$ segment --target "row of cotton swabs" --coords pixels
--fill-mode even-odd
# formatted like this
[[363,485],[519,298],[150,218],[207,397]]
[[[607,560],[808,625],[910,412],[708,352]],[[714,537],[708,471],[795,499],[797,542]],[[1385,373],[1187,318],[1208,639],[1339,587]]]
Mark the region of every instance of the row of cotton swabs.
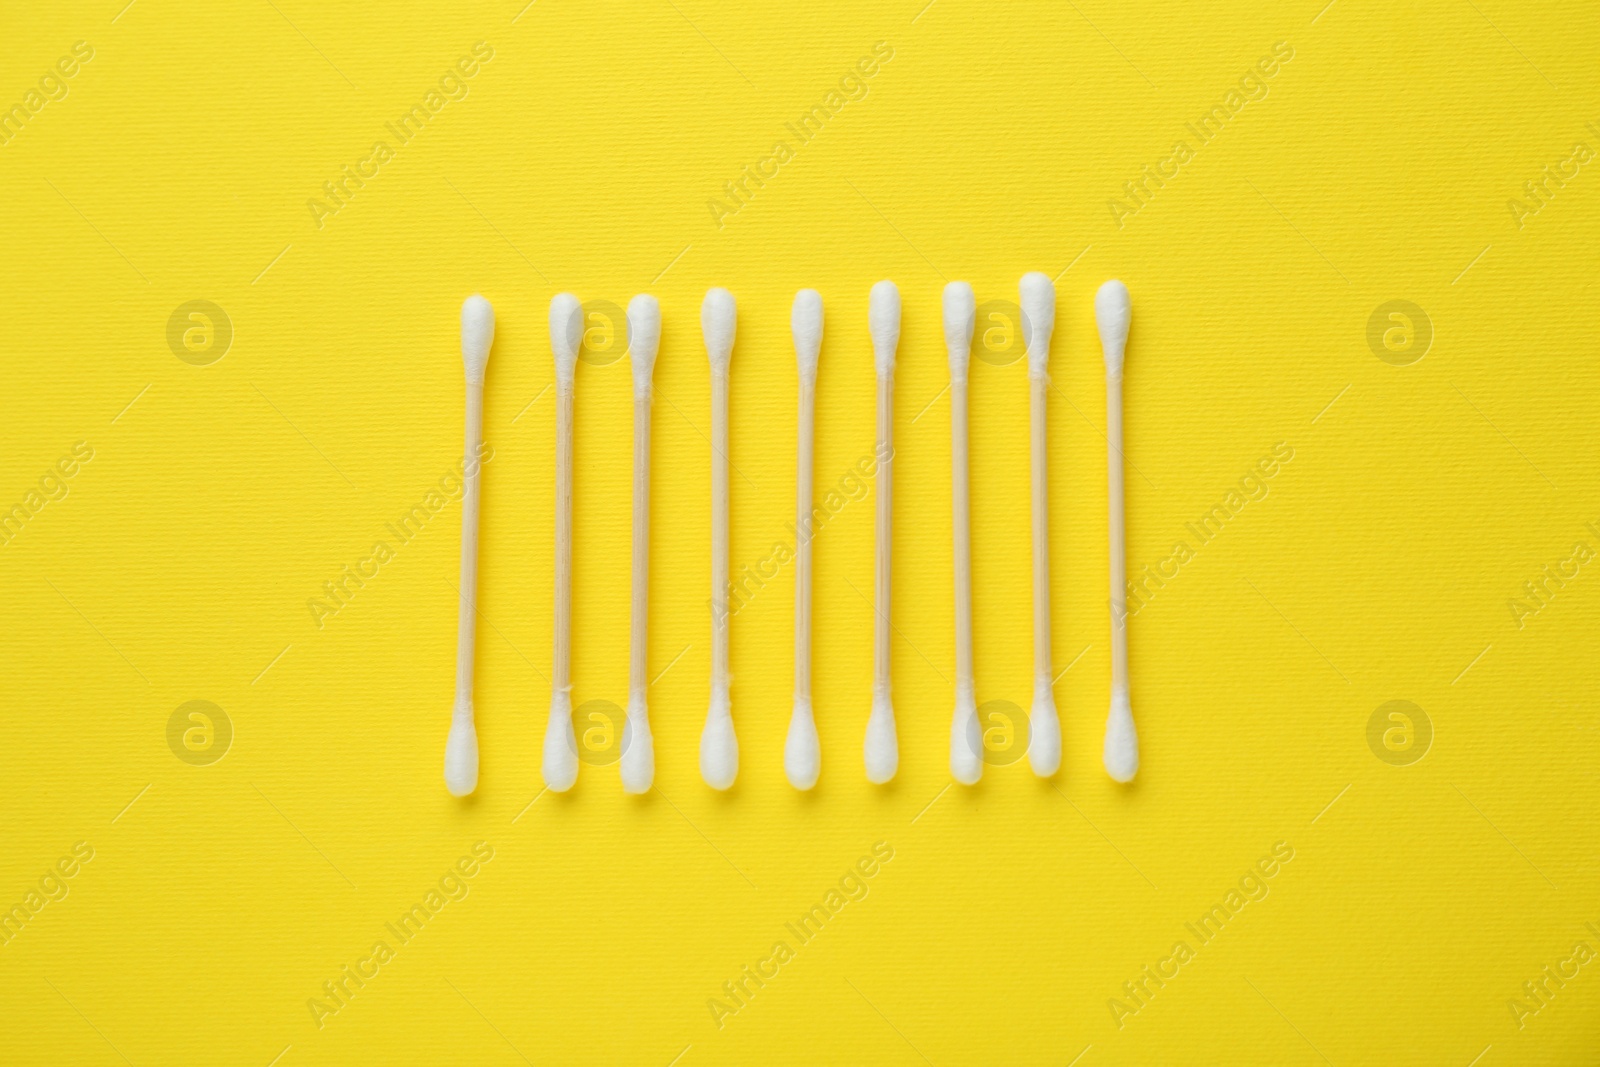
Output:
[[[983,760],[972,665],[967,382],[976,311],[971,285],[953,281],[943,291],[943,320],[950,369],[956,645],[956,704],[951,727],[951,776],[968,786],[980,780]],[[662,322],[656,298],[640,294],[628,305],[629,347],[634,380],[635,416],[630,692],[620,758],[622,784],[628,793],[647,793],[654,779],[654,750],[647,709],[647,600],[652,377]],[[550,330],[556,370],[557,411],[555,632],[551,706],[543,753],[543,777],[550,790],[565,791],[575,784],[579,760],[570,697],[572,419],[575,373],[585,322],[577,297],[560,293],[551,301]],[[1023,323],[1029,360],[1035,664],[1035,694],[1029,724],[1028,757],[1040,777],[1057,773],[1062,735],[1052,692],[1046,491],[1046,400],[1048,355],[1055,315],[1055,287],[1044,274],[1030,272],[1020,282]],[[478,754],[473,705],[479,488],[484,374],[495,328],[493,309],[475,294],[462,307],[462,346],[467,388],[460,603],[456,698],[445,758],[445,784],[458,797],[477,788]],[[868,319],[877,375],[875,671],[864,749],[865,774],[874,784],[892,780],[900,762],[890,683],[890,556],[892,501],[892,392],[901,316],[900,294],[893,282],[883,280],[871,290]],[[815,386],[823,328],[823,300],[815,290],[800,291],[791,314],[800,385],[795,614],[795,695],[784,755],[785,774],[796,789],[809,790],[820,777],[820,746],[811,704],[811,541]],[[1120,783],[1132,780],[1138,768],[1138,745],[1130,707],[1125,618],[1125,553],[1122,442],[1122,373],[1130,316],[1129,292],[1120,281],[1108,281],[1096,294],[1095,309],[1106,366],[1112,657],[1112,681],[1103,757],[1108,774]],[[728,374],[736,329],[736,301],[726,289],[714,288],[703,299],[701,325],[710,364],[712,407],[712,604],[725,604],[728,593]],[[728,612],[712,610],[711,700],[699,748],[702,778],[713,788],[726,791],[737,778],[738,750],[729,695]]]

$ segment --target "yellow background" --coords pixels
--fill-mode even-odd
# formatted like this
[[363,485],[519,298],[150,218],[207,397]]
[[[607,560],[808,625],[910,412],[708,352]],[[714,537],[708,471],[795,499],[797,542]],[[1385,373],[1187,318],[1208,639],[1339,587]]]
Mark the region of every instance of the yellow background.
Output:
[[[361,5],[114,1],[11,7],[0,19],[0,101],[17,101],[80,39],[95,55],[0,153],[4,387],[0,496],[9,507],[80,439],[95,455],[3,550],[0,904],[16,904],[78,840],[96,854],[0,953],[0,1059],[14,1063],[988,1063],[1589,1063],[1600,1053],[1600,966],[1590,963],[1520,1028],[1506,1002],[1600,927],[1595,724],[1600,576],[1591,562],[1519,630],[1507,602],[1599,521],[1595,275],[1600,177],[1587,166],[1519,229],[1505,202],[1580,141],[1600,149],[1599,30],[1581,0],[1187,4],[902,2],[716,5],[705,0]],[[946,279],[1008,301],[1028,269],[1059,278],[1049,423],[1054,647],[1065,759],[1053,783],[1014,763],[947,789],[953,662],[946,373],[937,302]],[[614,766],[586,766],[570,795],[539,794],[551,644],[553,411],[546,306],[560,289],[619,304],[646,290],[661,298],[650,647],[659,790],[625,798]],[[813,795],[792,791],[780,770],[793,675],[789,569],[732,621],[741,778],[727,796],[702,786],[696,757],[707,687],[708,385],[697,307],[710,284],[738,294],[732,425],[734,566],[762,559],[792,517],[795,397],[788,305],[803,285],[827,300],[818,415],[818,497],[873,446],[866,294],[882,276],[901,285],[893,661],[902,769],[887,789],[865,783],[860,755],[871,669],[872,502],[850,502],[815,541],[816,697],[825,769]],[[477,290],[499,314],[487,391],[478,702],[483,775],[475,798],[452,800],[440,780],[453,677],[459,508],[451,506],[319,630],[305,604],[447,471],[460,452],[459,302]],[[1115,275],[1136,301],[1127,383],[1129,566],[1156,562],[1280,440],[1295,457],[1131,622],[1133,694],[1145,759],[1136,785],[1118,788],[1099,766],[1108,674],[1102,366],[1093,330],[1092,291]],[[1026,364],[974,362],[971,406],[978,700],[1031,701]],[[576,443],[574,701],[626,699],[631,386],[626,360],[579,365]],[[494,60],[320,230],[305,205],[480,40]],[[495,859],[320,1030],[306,1005],[479,840]],[[895,859],[720,1030],[706,1005],[881,840]],[[1280,840],[1295,859],[1120,1030],[1108,1004]],[[720,230],[705,205],[882,40],[895,57]],[[1368,316],[1395,298],[1421,306],[1435,334],[1421,362],[1394,367],[1368,348]],[[225,357],[194,367],[168,348],[167,317],[194,298],[215,301],[235,330]],[[235,731],[223,760],[191,767],[167,746],[167,720],[190,699],[218,704]],[[1390,766],[1367,744],[1368,717],[1390,699],[1418,704],[1434,735],[1419,763]],[[1279,40],[1295,55],[1209,145],[1184,131]],[[1183,137],[1196,155],[1120,229],[1105,202]]]

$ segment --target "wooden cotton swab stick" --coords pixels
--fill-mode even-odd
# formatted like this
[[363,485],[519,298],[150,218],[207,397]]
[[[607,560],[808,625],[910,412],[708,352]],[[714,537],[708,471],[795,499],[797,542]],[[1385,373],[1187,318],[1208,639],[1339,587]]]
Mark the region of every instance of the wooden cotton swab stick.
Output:
[[1047,453],[1046,394],[1049,383],[1047,365],[1055,314],[1055,289],[1049,277],[1037,271],[1024,275],[1019,286],[1029,361],[1031,449],[1031,510],[1032,514],[1035,687],[1030,723],[1028,756],[1036,775],[1048,778],[1058,770],[1061,752],[1060,723],[1053,696],[1051,645],[1047,490]]
[[458,644],[455,704],[446,747],[444,774],[448,791],[457,797],[471,794],[477,785],[479,756],[474,720],[473,687],[475,640],[480,465],[484,377],[494,331],[494,315],[490,303],[480,295],[473,294],[463,304],[461,314],[461,343],[466,385],[466,408]]
[[635,296],[627,308],[630,354],[634,383],[634,460],[630,685],[626,732],[619,766],[625,793],[642,794],[651,788],[655,768],[652,735],[648,718],[648,658],[647,653],[651,406],[653,393],[652,376],[660,338],[660,306],[655,297],[644,294]]
[[784,765],[787,778],[796,789],[807,790],[814,786],[820,773],[820,744],[815,724],[811,696],[811,558],[815,388],[823,326],[823,306],[821,296],[815,290],[807,289],[797,292],[790,319],[797,360],[799,383],[799,424],[798,428],[795,590],[795,683],[793,708],[785,746]]
[[577,297],[566,292],[553,297],[550,308],[550,336],[555,365],[557,393],[556,433],[555,602],[554,648],[550,715],[544,742],[542,771],[547,787],[559,793],[570,789],[577,778],[578,762],[570,693],[570,638],[571,620],[573,411],[576,362],[583,335],[583,313]]
[[952,721],[950,763],[952,776],[963,785],[975,784],[982,776],[981,737],[976,712],[971,629],[971,579],[967,410],[967,388],[971,346],[975,325],[975,298],[970,284],[952,281],[944,288],[943,315],[950,374],[952,449],[953,554],[955,581],[956,673],[956,703]]
[[879,784],[892,780],[898,768],[898,740],[891,695],[890,658],[893,376],[901,322],[901,297],[893,281],[884,280],[875,284],[869,298],[869,329],[873,343],[877,383],[877,430],[875,606],[876,617],[874,686],[864,749],[865,772],[869,781]]
[[1104,283],[1095,296],[1095,311],[1106,365],[1111,613],[1112,643],[1112,681],[1110,707],[1106,726],[1103,760],[1110,777],[1121,783],[1133,780],[1139,766],[1138,741],[1131,709],[1129,689],[1126,620],[1126,583],[1122,389],[1124,357],[1131,316],[1131,304],[1127,287],[1117,279]]
[[725,790],[733,785],[738,771],[738,747],[730,709],[728,642],[729,498],[728,421],[729,369],[736,328],[736,305],[733,295],[722,287],[709,289],[702,304],[702,331],[711,369],[712,427],[712,599],[711,696],[701,740],[700,764],[703,780],[714,789]]

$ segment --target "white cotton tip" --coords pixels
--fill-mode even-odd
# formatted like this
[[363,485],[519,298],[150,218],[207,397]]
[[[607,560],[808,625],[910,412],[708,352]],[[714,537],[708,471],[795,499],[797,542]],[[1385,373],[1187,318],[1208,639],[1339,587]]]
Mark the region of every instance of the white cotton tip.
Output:
[[794,703],[784,750],[784,767],[786,776],[793,787],[799,790],[809,790],[816,784],[820,771],[820,743],[814,720],[812,705],[808,699],[796,697]]
[[719,790],[726,790],[734,784],[738,769],[738,746],[726,693],[713,696],[701,738],[700,761],[702,776],[707,785]]
[[562,382],[573,382],[584,330],[584,315],[578,298],[571,293],[562,293],[552,298],[549,319],[551,346],[555,362],[557,381]]
[[715,287],[707,291],[702,305],[701,318],[704,341],[712,368],[724,370],[728,367],[735,338],[737,314],[735,298],[727,289]]
[[890,692],[875,690],[867,727],[864,748],[864,760],[867,779],[874,784],[884,784],[893,779],[897,772],[899,755],[896,722]]
[[962,785],[974,785],[980,780],[982,773],[981,748],[982,744],[981,733],[977,719],[975,699],[972,693],[958,693],[954,715],[952,719],[950,765],[953,778]]
[[1042,377],[1046,372],[1049,350],[1055,319],[1056,292],[1053,283],[1048,276],[1040,272],[1030,272],[1023,276],[1019,284],[1021,309],[1031,377]]
[[620,759],[620,771],[624,792],[636,795],[648,792],[652,786],[655,769],[653,738],[649,724],[646,698],[642,693],[631,696],[627,710],[627,733]]
[[965,282],[952,282],[947,284],[943,292],[943,323],[952,378],[959,381],[965,380],[970,359],[970,352],[975,326],[975,297],[971,285]]
[[547,788],[557,792],[565,792],[575,784],[578,768],[576,740],[573,726],[570,694],[565,691],[558,691],[552,694],[550,716],[544,741],[542,772]]
[[1040,777],[1052,777],[1059,768],[1061,753],[1061,738],[1059,718],[1053,695],[1050,678],[1044,677],[1037,680],[1029,725],[1029,741],[1028,756],[1035,774]]
[[444,776],[448,791],[455,796],[465,796],[474,792],[477,784],[479,764],[479,753],[471,699],[458,699],[448,736],[445,755]]
[[1103,284],[1096,294],[1095,303],[1096,318],[1108,373],[1119,374],[1123,367],[1125,348],[1131,320],[1131,302],[1127,287],[1119,280],[1110,280]]
[[900,293],[894,282],[883,279],[872,287],[869,300],[869,328],[874,350],[876,371],[879,377],[888,377],[894,370],[897,347],[900,335],[902,306]]
[[803,383],[814,384],[817,374],[824,322],[823,303],[820,293],[811,289],[803,289],[796,293],[791,315],[791,326],[800,379]]
[[1111,778],[1122,783],[1133,781],[1139,766],[1138,741],[1128,693],[1125,689],[1113,690],[1107,721],[1103,757],[1106,769]]
[[494,313],[489,300],[475,293],[464,301],[461,310],[461,344],[466,380],[470,384],[482,384],[494,334]]
[[661,326],[660,306],[656,297],[646,294],[639,294],[630,301],[627,312],[630,347],[629,351],[636,396],[645,397],[651,395],[653,371],[658,351]]

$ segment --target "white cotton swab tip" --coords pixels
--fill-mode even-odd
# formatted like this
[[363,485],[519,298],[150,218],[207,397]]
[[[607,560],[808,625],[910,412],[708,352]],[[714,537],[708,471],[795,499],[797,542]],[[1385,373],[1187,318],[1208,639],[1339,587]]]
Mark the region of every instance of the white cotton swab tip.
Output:
[[703,780],[714,789],[726,790],[734,784],[738,769],[738,746],[731,715],[730,703],[726,694],[714,694],[711,701],[708,717],[702,733],[700,759]]
[[800,377],[803,382],[814,382],[817,374],[823,333],[824,317],[822,297],[815,289],[804,289],[797,292],[791,314],[791,326]]
[[650,396],[652,389],[652,380],[659,344],[661,328],[661,316],[659,302],[653,295],[639,294],[630,301],[627,311],[627,319],[629,334],[629,351],[636,396]]
[[581,346],[584,329],[584,318],[580,302],[574,294],[562,293],[552,298],[549,319],[551,344],[558,381],[569,383],[574,380],[576,363]]
[[1128,290],[1123,282],[1113,279],[1103,284],[1097,292],[1095,299],[1096,318],[1108,373],[1120,373],[1123,366],[1125,349],[1131,320],[1131,302]]
[[897,773],[899,756],[896,721],[890,695],[886,692],[875,692],[866,732],[864,759],[867,779],[874,784],[884,784],[893,779]]
[[712,367],[726,369],[729,365],[735,338],[737,317],[736,303],[733,294],[724,288],[715,287],[708,290],[703,301],[701,316],[704,341]]
[[820,773],[820,745],[810,698],[796,696],[784,749],[784,765],[786,777],[794,788],[808,791],[816,784]]
[[982,748],[981,730],[977,719],[975,699],[970,691],[958,692],[955,713],[952,720],[952,738],[950,762],[952,777],[962,785],[975,785],[982,776],[981,752]]
[[1036,680],[1033,704],[1030,715],[1028,758],[1036,775],[1047,778],[1055,774],[1059,768],[1062,744],[1059,719],[1050,679],[1043,677]]
[[494,313],[489,300],[475,293],[464,301],[461,311],[461,344],[466,380],[470,384],[483,384],[485,370],[493,340],[495,323]]
[[652,733],[649,724],[647,703],[642,693],[630,697],[626,715],[626,734],[620,761],[620,775],[624,791],[631,795],[639,795],[649,791],[653,782],[655,767]]
[[881,280],[872,287],[869,299],[869,329],[874,349],[876,370],[879,376],[885,376],[893,372],[901,327],[901,314],[902,308],[900,292],[893,281]]
[[1132,782],[1139,768],[1138,740],[1131,709],[1129,695],[1126,690],[1113,690],[1107,721],[1103,757],[1104,764],[1110,777],[1120,783]]
[[[478,777],[479,757],[478,743],[473,718],[460,715],[459,710],[454,717],[448,734],[444,771],[447,788],[451,795],[459,797],[469,795],[475,791]],[[467,708],[470,716],[470,700]]]
[[953,371],[957,366],[958,359],[960,368],[964,371],[970,359],[970,352],[975,326],[975,296],[970,283],[958,281],[948,283],[943,292],[943,321],[947,347]]
[[551,726],[547,729],[543,749],[542,772],[546,785],[555,792],[566,792],[575,784],[578,772],[577,742],[572,722],[571,694],[564,689],[552,693],[550,720]]
[[1022,277],[1020,284],[1021,310],[1031,375],[1036,377],[1044,375],[1055,321],[1056,297],[1055,287],[1048,276],[1040,272],[1030,272]]

